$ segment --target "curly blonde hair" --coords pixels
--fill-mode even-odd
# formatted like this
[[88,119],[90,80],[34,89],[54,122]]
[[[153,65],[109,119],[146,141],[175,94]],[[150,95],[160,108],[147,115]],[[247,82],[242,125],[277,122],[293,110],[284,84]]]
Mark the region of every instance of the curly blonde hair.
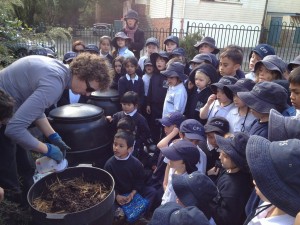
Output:
[[111,67],[106,59],[97,55],[88,53],[81,53],[75,58],[74,59],[70,65],[70,68],[72,76],[77,76],[78,78],[79,79],[83,81],[88,80],[86,81],[91,81],[95,80],[95,81],[99,82],[100,91],[101,90],[107,89],[110,85],[111,84],[113,71]]

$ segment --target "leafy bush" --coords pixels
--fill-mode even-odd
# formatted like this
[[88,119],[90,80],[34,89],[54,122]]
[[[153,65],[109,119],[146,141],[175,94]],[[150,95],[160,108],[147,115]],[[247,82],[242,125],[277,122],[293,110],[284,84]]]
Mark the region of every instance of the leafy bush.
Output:
[[186,36],[182,39],[180,41],[180,46],[186,50],[186,56],[188,60],[190,60],[198,53],[194,46],[196,43],[196,42],[201,40],[202,39],[202,35],[198,32],[196,33],[191,33]]

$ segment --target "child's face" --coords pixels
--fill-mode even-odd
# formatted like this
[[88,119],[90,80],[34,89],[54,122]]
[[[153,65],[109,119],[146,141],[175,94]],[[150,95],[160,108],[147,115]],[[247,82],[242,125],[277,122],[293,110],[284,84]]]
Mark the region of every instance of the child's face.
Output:
[[120,74],[121,72],[122,66],[121,62],[117,61],[114,63],[114,68],[116,72],[116,73]]
[[177,161],[170,160],[170,168],[172,168],[176,170],[180,169],[185,168],[185,164],[184,164],[183,160],[175,160]]
[[119,48],[122,48],[126,46],[126,40],[122,38],[117,38],[117,44]]
[[235,94],[234,93],[233,100],[233,101],[236,107],[239,108],[245,107],[247,105]]
[[174,129],[175,125],[170,125],[172,126],[164,126],[164,131],[166,135],[169,135],[172,131]]
[[210,53],[214,51],[214,48],[213,48],[207,44],[202,44],[199,48],[199,53]]
[[165,45],[166,47],[166,52],[171,53],[176,47],[177,49],[177,44],[175,42],[171,41],[167,41]]
[[166,68],[166,62],[162,57],[158,57],[156,60],[156,66],[159,71],[165,70]]
[[146,48],[148,55],[151,55],[153,53],[157,53],[158,51],[158,47],[156,45],[152,44],[148,44],[146,47]]
[[232,102],[226,95],[223,90],[218,88],[217,90],[217,94],[216,94],[218,102],[219,100],[220,105],[225,106],[231,103]]
[[179,80],[178,77],[174,76],[170,76],[172,77],[167,77],[167,81],[169,86],[172,87],[173,87],[179,84]]
[[106,54],[109,53],[110,49],[110,44],[109,40],[105,39],[100,43],[100,46],[99,46],[102,53]]
[[233,169],[237,167],[230,157],[222,150],[220,150],[220,153],[219,158],[222,164],[222,167],[225,169]]
[[255,110],[251,108],[250,109],[251,112],[254,116],[255,117],[259,120],[262,121],[262,120],[264,121],[268,121],[269,117],[269,114],[266,114],[258,112]]
[[232,76],[236,75],[236,70],[238,70],[240,66],[239,64],[236,64],[231,60],[227,57],[222,57],[224,58],[220,58],[219,69],[221,75],[224,76]]
[[276,73],[274,77],[274,72],[271,71],[267,69],[264,65],[260,65],[256,72],[256,78],[257,82],[270,81],[274,80],[276,75]]
[[291,93],[290,96],[291,102],[293,106],[297,109],[300,109],[300,84],[292,83],[290,83],[289,88]]
[[122,110],[126,113],[128,114],[134,111],[137,107],[137,106],[132,103],[121,103],[122,107]]
[[131,151],[132,149],[132,147],[128,148],[127,141],[125,139],[121,138],[114,138],[113,147],[113,151],[115,156],[117,156],[117,157],[122,159],[127,157]]
[[155,68],[151,65],[146,65],[145,68],[145,72],[149,75],[153,73],[154,69]]
[[203,73],[199,73],[197,72],[195,76],[195,84],[197,87],[198,88],[201,90],[205,88],[210,83],[210,79]]
[[254,70],[254,67],[257,62],[261,60],[262,60],[258,54],[254,52],[252,52],[249,64],[249,70],[252,71]]
[[132,76],[135,75],[135,74],[137,67],[133,64],[131,62],[127,62],[125,66],[126,71],[128,75]]
[[213,132],[209,132],[207,133],[206,134],[208,143],[214,148],[217,148],[218,147],[215,137],[215,133]]

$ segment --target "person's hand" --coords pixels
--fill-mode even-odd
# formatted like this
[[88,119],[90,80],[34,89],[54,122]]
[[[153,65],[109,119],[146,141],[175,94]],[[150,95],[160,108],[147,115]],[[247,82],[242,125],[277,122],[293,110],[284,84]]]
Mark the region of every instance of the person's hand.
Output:
[[64,159],[63,154],[59,148],[59,147],[56,146],[48,143],[45,143],[48,149],[48,152],[43,155],[46,156],[54,160],[58,163],[59,163]]
[[113,120],[111,116],[106,116],[106,120],[109,122],[113,122],[111,121]]
[[151,114],[151,110],[150,106],[147,106],[146,108],[146,112],[147,114]]
[[211,94],[213,95],[210,95],[207,101],[207,104],[211,105],[209,104],[211,104],[216,100],[217,96],[215,94]]
[[127,203],[128,199],[128,197],[127,196],[117,195],[116,198],[116,200],[119,205],[123,205]]
[[51,144],[55,145],[55,146],[59,147],[59,148],[62,152],[63,153],[63,157],[65,158],[67,150],[68,151],[72,149],[67,145],[66,144],[58,134],[59,133],[54,133],[52,134],[47,138],[50,140]]
[[0,203],[4,198],[4,189],[0,187]]
[[211,168],[211,169],[207,171],[207,175],[209,176],[212,175],[216,175],[214,176],[218,175],[219,171],[219,168],[215,167]]

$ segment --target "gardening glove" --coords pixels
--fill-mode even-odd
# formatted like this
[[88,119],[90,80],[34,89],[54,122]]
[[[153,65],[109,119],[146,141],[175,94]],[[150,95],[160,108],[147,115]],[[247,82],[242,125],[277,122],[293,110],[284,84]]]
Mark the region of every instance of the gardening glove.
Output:
[[54,133],[52,134],[47,138],[50,140],[51,144],[55,145],[62,151],[63,155],[64,159],[65,158],[67,150],[68,151],[72,149],[67,145],[66,144],[59,135],[58,133]]
[[48,152],[43,155],[46,156],[54,160],[58,163],[60,163],[63,159],[63,154],[59,148],[59,147],[56,146],[48,143],[45,143],[48,149]]

